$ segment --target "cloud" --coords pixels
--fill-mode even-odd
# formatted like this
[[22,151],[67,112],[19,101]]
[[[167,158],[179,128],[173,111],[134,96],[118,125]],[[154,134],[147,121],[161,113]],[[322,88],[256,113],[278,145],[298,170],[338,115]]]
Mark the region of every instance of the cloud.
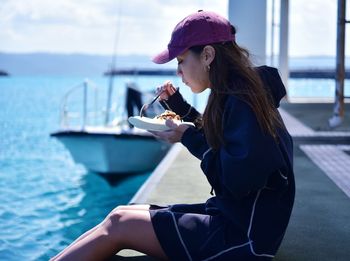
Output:
[[296,56],[309,55],[334,55],[336,48],[336,32],[337,10],[337,2],[334,0],[312,1],[293,0],[295,1],[290,1],[290,53]]
[[142,54],[155,52],[164,48],[169,39],[170,33],[177,22],[186,15],[200,9],[210,9],[222,13],[226,12],[226,0],[217,2],[208,0],[197,1],[185,1],[135,0],[131,1],[125,0],[87,0],[83,1],[63,0],[58,1],[36,0],[27,1],[23,0],[2,0],[2,5],[0,11],[0,27],[5,29],[0,31],[0,36],[3,40],[0,44],[0,51],[13,51],[17,52],[38,51],[63,52],[79,52],[107,54],[112,52],[116,34],[118,35],[117,47],[119,52],[124,54],[131,53]]
[[[62,0],[58,1],[53,1],[33,0],[29,1],[13,0],[5,0],[0,9],[0,27],[6,30],[0,30],[0,38],[4,40],[0,43],[0,50],[4,50],[24,52],[29,51],[74,52],[82,51],[85,52],[94,52],[95,47],[98,47],[99,39],[105,39],[106,29],[112,30],[116,19],[115,13],[111,11],[115,1],[87,1],[83,4],[79,1]],[[104,50],[103,44],[97,49]]]
[[23,0],[3,0],[2,6],[0,10],[1,17],[1,21],[16,23],[26,26],[26,23],[56,24],[58,23],[63,24],[77,24],[75,25],[107,24],[111,15],[106,12],[107,3],[112,2],[104,0],[98,2],[96,1],[85,1],[84,5],[80,1],[64,0],[56,1],[34,0],[27,1]]
[[[112,54],[115,41],[117,37],[117,53],[122,54],[143,54],[152,55],[164,49],[169,40],[171,31],[177,23],[185,16],[200,9],[215,11],[227,17],[228,0],[215,1],[211,0],[199,0],[195,1],[183,0],[89,0],[82,1],[74,0],[61,0],[57,1],[41,0],[1,0],[0,13],[0,51],[15,52],[24,52],[41,51],[70,53],[77,52],[96,54]],[[290,0],[290,52],[291,56],[312,55],[334,55],[336,40],[336,0],[307,0]],[[350,29],[347,25],[347,43],[350,38]],[[350,52],[350,44],[346,44],[348,56]],[[348,7],[347,18],[349,19],[350,12]]]

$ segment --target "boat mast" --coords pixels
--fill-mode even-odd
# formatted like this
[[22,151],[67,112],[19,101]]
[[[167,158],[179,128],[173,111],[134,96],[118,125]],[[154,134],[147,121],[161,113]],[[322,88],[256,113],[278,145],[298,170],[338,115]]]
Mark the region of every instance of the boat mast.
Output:
[[116,68],[116,61],[117,49],[120,31],[121,5],[119,0],[118,13],[116,26],[116,30],[114,44],[112,59],[110,71],[110,75],[108,88],[107,97],[106,112],[105,121],[105,125],[109,125],[108,124],[110,120],[110,117],[111,101],[113,93],[114,77],[114,72]]

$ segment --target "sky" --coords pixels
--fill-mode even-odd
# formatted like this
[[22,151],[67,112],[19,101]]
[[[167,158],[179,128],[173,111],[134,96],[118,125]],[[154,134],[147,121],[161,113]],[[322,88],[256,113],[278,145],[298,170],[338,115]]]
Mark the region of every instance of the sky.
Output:
[[[0,0],[0,52],[24,53],[33,52],[68,53],[102,54],[109,55],[115,52],[122,55],[135,54],[152,56],[165,48],[170,38],[170,34],[177,22],[187,15],[200,9],[215,11],[223,16],[227,17],[228,0],[88,0]],[[336,28],[337,0],[290,0],[290,31],[289,50],[290,56],[335,55],[336,45]],[[350,42],[350,25],[347,25],[347,42]],[[350,43],[347,43],[346,55],[350,55]],[[350,13],[348,7],[347,17],[349,21]],[[272,0],[268,0],[270,5]]]

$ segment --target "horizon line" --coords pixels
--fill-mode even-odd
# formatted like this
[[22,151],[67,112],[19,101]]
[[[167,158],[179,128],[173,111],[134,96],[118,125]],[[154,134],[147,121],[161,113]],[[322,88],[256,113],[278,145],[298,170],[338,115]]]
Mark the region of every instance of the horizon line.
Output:
[[[87,56],[108,56],[112,57],[114,55],[110,54],[87,53],[79,52],[61,52],[41,51],[21,52],[17,52],[13,51],[11,52],[5,51],[1,51],[0,49],[0,54],[11,55],[37,55],[41,54],[50,55],[55,55],[72,56],[76,55]],[[336,58],[336,55],[318,54],[316,55],[290,55],[289,58],[312,58],[319,57]],[[137,56],[152,57],[152,55],[148,54],[144,54],[133,53],[129,54],[121,54],[116,56],[122,57],[133,56]],[[350,55],[345,55],[345,58],[350,58]],[[271,57],[271,55],[266,55],[266,57]],[[278,57],[278,55],[274,55],[274,57]]]

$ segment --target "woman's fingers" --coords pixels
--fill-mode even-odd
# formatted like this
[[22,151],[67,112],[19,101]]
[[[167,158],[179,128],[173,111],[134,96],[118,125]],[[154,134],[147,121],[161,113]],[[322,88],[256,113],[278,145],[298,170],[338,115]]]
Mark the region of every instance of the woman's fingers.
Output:
[[176,89],[171,82],[172,81],[165,81],[163,85],[157,88],[157,94],[161,93],[161,94],[159,98],[161,100],[166,100],[172,95],[176,92]]
[[170,96],[176,92],[176,88],[174,86],[171,81],[167,81],[165,84],[166,91],[167,91]]
[[167,131],[148,131],[151,133],[158,139],[171,143],[172,143],[171,140],[172,140],[173,132],[174,131],[171,130]]
[[172,143],[180,142],[182,138],[183,134],[187,129],[190,126],[186,125],[179,125],[174,122],[175,121],[170,120],[166,120],[165,124],[171,129],[167,131],[149,131],[157,138],[163,140],[167,142]]
[[173,120],[169,119],[168,118],[165,122],[165,125],[169,127],[171,129],[176,129],[179,125],[174,122]]

